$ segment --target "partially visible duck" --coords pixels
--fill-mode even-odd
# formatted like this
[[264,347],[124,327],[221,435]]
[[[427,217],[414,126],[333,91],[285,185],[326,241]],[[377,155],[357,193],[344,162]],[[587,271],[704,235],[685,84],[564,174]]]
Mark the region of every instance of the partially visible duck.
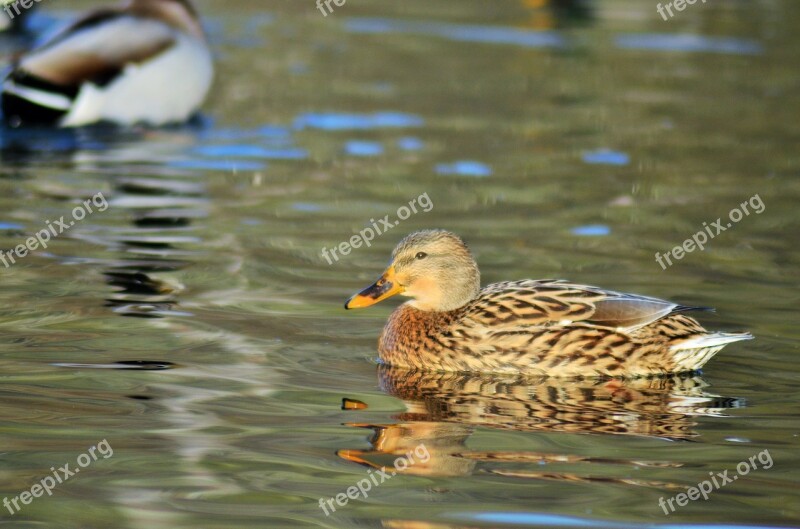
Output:
[[440,229],[413,233],[401,241],[394,250],[390,265],[378,281],[349,299],[344,306],[349,309],[369,306],[397,294],[414,298],[392,312],[379,340],[379,357],[388,365],[434,371],[489,372],[572,377],[635,377],[694,371],[699,369],[726,344],[752,338],[751,334],[711,332],[683,313],[703,308],[684,306],[654,298],[616,292],[559,280],[526,280],[493,284],[481,289],[478,267],[465,243],[455,234]]
[[12,126],[29,125],[81,126],[99,122],[111,122],[123,125],[140,123],[159,125],[188,120],[203,102],[210,88],[213,76],[212,59],[197,12],[189,0],[132,0],[126,6],[101,9],[87,14],[18,60],[2,85],[2,109],[6,122]]

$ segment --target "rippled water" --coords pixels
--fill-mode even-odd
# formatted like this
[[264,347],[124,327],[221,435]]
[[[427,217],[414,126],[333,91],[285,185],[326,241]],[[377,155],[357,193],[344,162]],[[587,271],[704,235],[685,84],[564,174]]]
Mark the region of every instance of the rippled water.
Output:
[[[41,249],[0,271],[0,375],[3,379],[1,496],[15,497],[104,439],[113,450],[13,515],[2,510],[8,527],[104,528],[385,527],[610,527],[798,524],[798,300],[798,63],[800,10],[791,0],[695,4],[665,23],[650,2],[469,2],[462,0],[346,3],[324,18],[310,1],[262,2],[201,3],[217,55],[218,77],[213,97],[195,124],[163,130],[2,131],[0,135],[0,248],[9,250],[100,191],[108,203]],[[758,339],[726,347],[700,375],[648,381],[574,382],[412,374],[376,366],[376,338],[394,302],[346,313],[341,303],[380,273],[394,244],[410,230],[446,227],[466,237],[479,260],[484,282],[531,277],[556,277],[718,308],[700,319],[713,329],[750,330]],[[757,193],[765,206],[665,270],[654,259]],[[321,254],[426,193],[433,205],[329,265]],[[665,516],[658,498],[667,499],[754,456],[758,469]],[[318,504],[373,476],[404,454],[415,463],[327,517]],[[42,4],[39,26],[71,15]],[[4,56],[18,43],[5,39]]]

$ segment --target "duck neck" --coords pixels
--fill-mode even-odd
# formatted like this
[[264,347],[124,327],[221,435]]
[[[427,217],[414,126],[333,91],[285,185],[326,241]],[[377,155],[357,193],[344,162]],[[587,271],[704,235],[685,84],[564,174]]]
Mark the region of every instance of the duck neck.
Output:
[[423,280],[417,281],[415,292],[409,292],[413,297],[409,304],[416,309],[427,312],[449,312],[457,310],[468,304],[478,296],[480,291],[480,276],[476,265],[468,268],[468,273],[464,273],[462,269],[456,274],[439,278],[435,281],[427,281]]

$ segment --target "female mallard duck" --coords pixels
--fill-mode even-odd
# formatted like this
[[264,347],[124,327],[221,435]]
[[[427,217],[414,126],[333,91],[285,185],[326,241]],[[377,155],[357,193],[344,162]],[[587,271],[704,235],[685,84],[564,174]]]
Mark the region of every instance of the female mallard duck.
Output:
[[19,59],[2,84],[2,108],[6,122],[13,126],[32,124],[36,125],[81,126],[103,121],[126,125],[141,123],[159,125],[187,120],[204,100],[211,85],[213,74],[212,59],[196,12],[189,0],[131,0],[128,5],[97,10],[82,17],[41,45]]
[[347,309],[367,307],[396,294],[414,298],[392,312],[379,340],[379,355],[385,363],[395,366],[439,371],[516,373],[523,375],[629,377],[658,375],[698,370],[727,343],[753,338],[749,333],[720,333],[708,331],[683,313],[692,310],[711,310],[684,306],[654,298],[614,292],[559,280],[526,280],[493,284],[481,289],[478,268],[467,246],[458,236],[443,230],[413,232],[400,242],[393,252],[390,266],[376,283],[350,298],[345,305]]

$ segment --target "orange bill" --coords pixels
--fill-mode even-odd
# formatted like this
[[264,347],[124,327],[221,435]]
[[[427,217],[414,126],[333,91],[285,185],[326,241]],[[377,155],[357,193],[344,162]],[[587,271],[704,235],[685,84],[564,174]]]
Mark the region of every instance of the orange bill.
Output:
[[361,401],[354,399],[346,398],[346,397],[342,399],[342,410],[363,410],[368,408],[367,404]]
[[395,276],[394,266],[390,266],[377,282],[351,297],[345,304],[346,309],[362,308],[370,306],[390,297],[403,292],[404,288],[397,283]]

